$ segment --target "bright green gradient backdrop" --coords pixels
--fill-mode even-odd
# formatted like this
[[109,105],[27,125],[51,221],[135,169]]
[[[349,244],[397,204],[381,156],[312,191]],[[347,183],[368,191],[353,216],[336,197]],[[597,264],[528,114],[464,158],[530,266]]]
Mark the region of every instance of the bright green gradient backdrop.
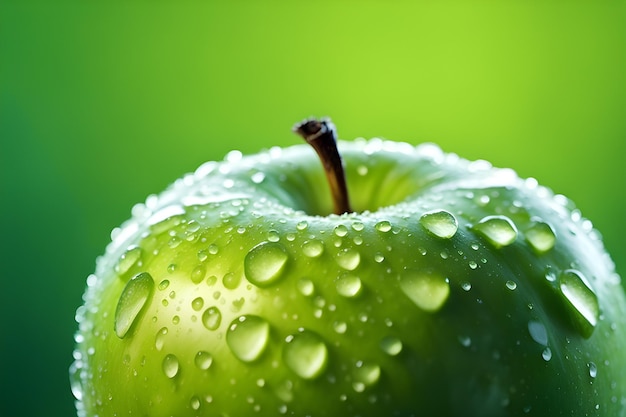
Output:
[[0,213],[2,237],[0,331],[0,416],[69,416],[74,414],[67,373],[73,344],[74,310],[80,304],[86,278],[108,241],[111,229],[130,216],[130,207],[208,159],[222,158],[230,148],[250,153],[272,146],[300,143],[290,130],[293,123],[309,115],[332,116],[343,139],[378,136],[415,143],[430,141],[470,159],[487,159],[499,166],[509,166],[572,198],[601,231],[622,276],[626,276],[626,194],[626,5],[624,1],[449,1],[239,2],[101,2],[34,4],[0,2]]

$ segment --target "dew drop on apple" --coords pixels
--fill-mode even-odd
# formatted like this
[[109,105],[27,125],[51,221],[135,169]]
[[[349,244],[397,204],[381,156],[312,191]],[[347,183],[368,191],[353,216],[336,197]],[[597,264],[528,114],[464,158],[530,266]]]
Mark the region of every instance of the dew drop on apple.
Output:
[[312,258],[319,257],[324,251],[324,244],[321,240],[313,239],[304,242],[302,246],[302,250],[305,256]]
[[290,369],[301,378],[309,380],[319,377],[324,371],[327,365],[328,359],[328,350],[326,345],[322,339],[314,332],[303,330],[297,334],[288,336],[285,340],[285,345],[283,351],[283,359],[288,368]]
[[569,269],[563,272],[559,277],[559,288],[566,301],[566,306],[571,315],[578,330],[585,338],[589,337],[593,332],[599,319],[600,311],[597,295],[590,287],[585,277],[579,270]]
[[167,327],[162,327],[157,333],[155,339],[155,347],[157,351],[161,351],[163,348],[165,341],[166,335],[167,335],[169,331]]
[[140,261],[142,254],[142,250],[139,246],[135,246],[130,248],[123,254],[121,256],[114,268],[115,272],[119,275],[123,275],[130,270],[130,268]]
[[177,357],[173,354],[167,354],[164,358],[162,362],[162,370],[166,377],[172,379],[178,374],[180,365]]
[[150,298],[155,285],[152,277],[148,272],[143,272],[138,274],[128,281],[121,294],[116,308],[114,328],[116,335],[121,338],[124,338],[138,317]]
[[498,247],[506,246],[511,244],[516,240],[518,233],[517,229],[513,222],[508,217],[499,215],[485,217],[472,227],[475,230],[487,239],[493,246]]
[[249,282],[259,287],[266,287],[277,281],[281,276],[289,258],[288,254],[282,245],[276,242],[263,242],[250,250],[244,258],[244,273]]
[[334,229],[334,234],[339,237],[343,237],[347,235],[348,231],[347,227],[345,225],[341,224],[339,225],[337,225]]
[[201,405],[201,401],[200,400],[197,396],[193,396],[190,400],[190,406],[193,410],[197,410],[199,409]]
[[358,361],[355,366],[353,370],[353,389],[357,392],[363,392],[365,389],[374,385],[379,381],[381,373],[381,369],[379,365],[374,363],[369,363],[361,361]]
[[313,283],[310,279],[302,278],[297,281],[296,285],[299,292],[304,296],[308,297],[314,294],[315,288]]
[[204,299],[201,297],[197,297],[193,299],[191,303],[192,309],[195,311],[199,311],[203,308],[204,304]]
[[379,221],[379,222],[375,224],[375,229],[380,232],[386,233],[390,231],[392,227],[391,223],[389,221],[385,220],[381,221]]
[[525,235],[527,241],[536,252],[540,253],[544,253],[553,248],[556,242],[556,235],[554,229],[549,224],[539,220],[534,220],[529,229],[526,230]]
[[444,239],[452,238],[456,233],[458,229],[458,222],[454,215],[444,210],[434,210],[423,214],[420,218],[419,222],[426,230],[435,236]]
[[418,307],[423,310],[429,312],[435,312],[441,308],[447,300],[450,293],[450,288],[449,283],[445,276],[435,272],[429,271],[418,271],[410,270],[404,272],[400,277],[400,286],[405,295]]
[[342,296],[348,298],[353,298],[357,296],[361,293],[362,287],[362,283],[359,277],[351,274],[345,274],[337,279],[336,284],[336,288],[338,293]]
[[197,265],[192,271],[190,276],[191,280],[194,284],[199,284],[204,278],[206,274],[206,266],[204,265]]
[[542,352],[542,357],[546,362],[551,360],[552,356],[552,352],[550,348],[548,347],[546,347]]
[[202,316],[202,321],[204,326],[209,330],[213,331],[219,328],[222,320],[222,314],[219,308],[215,306],[207,308],[204,312]]
[[209,353],[205,351],[198,351],[194,358],[194,362],[197,368],[201,370],[206,370],[210,368],[213,362],[213,356]]
[[226,289],[232,290],[236,289],[239,285],[241,281],[241,276],[232,272],[229,272],[224,275],[222,279],[222,283]]
[[269,343],[270,327],[269,323],[264,319],[258,316],[252,315],[244,315],[234,320],[229,327],[226,336],[226,341],[232,353],[240,360],[244,362],[252,362],[256,360],[263,354]]
[[342,268],[351,271],[357,268],[360,263],[360,253],[355,250],[350,248],[346,248],[338,252],[336,259],[338,265]]
[[403,346],[402,341],[395,337],[389,336],[382,339],[379,344],[381,349],[387,354],[391,356],[395,356],[399,354],[402,350]]

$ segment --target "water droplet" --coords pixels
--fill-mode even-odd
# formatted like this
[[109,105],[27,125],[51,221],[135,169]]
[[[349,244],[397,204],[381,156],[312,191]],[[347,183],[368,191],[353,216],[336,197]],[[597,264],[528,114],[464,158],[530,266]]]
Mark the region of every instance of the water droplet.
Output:
[[333,328],[336,333],[340,334],[344,334],[347,330],[347,323],[343,321],[335,321],[333,324]]
[[512,291],[516,289],[517,287],[517,283],[511,280],[507,280],[505,284],[508,289]]
[[216,255],[219,251],[219,247],[215,244],[211,244],[210,246],[209,244],[208,250],[207,248],[209,254],[214,255]]
[[266,348],[269,342],[270,326],[268,322],[262,318],[254,315],[244,315],[234,320],[229,327],[226,337],[226,341],[233,354],[240,360],[244,362],[252,362],[258,359],[262,354]]
[[205,310],[202,316],[202,321],[205,327],[209,330],[213,331],[219,328],[220,324],[221,324],[222,316],[221,312],[218,307],[213,306]]
[[177,357],[173,354],[167,354],[164,358],[162,364],[162,369],[166,377],[171,379],[175,377],[179,371],[179,362]]
[[338,252],[336,260],[338,265],[344,269],[351,271],[357,268],[360,262],[360,253],[353,249],[347,248]]
[[197,410],[199,409],[201,405],[201,401],[200,400],[197,396],[193,396],[190,400],[190,406],[193,410]]
[[518,232],[513,222],[508,217],[499,215],[488,216],[479,221],[473,228],[475,230],[485,237],[493,246],[498,247],[506,246],[511,244],[516,240]]
[[590,337],[597,324],[600,312],[597,295],[590,287],[585,277],[580,271],[570,269],[564,271],[559,277],[559,286],[562,294],[564,295],[568,309],[573,319],[574,324],[585,338]]
[[334,231],[335,235],[339,237],[343,237],[347,235],[348,231],[347,227],[344,225],[342,224],[335,226]]
[[222,284],[223,284],[225,288],[232,290],[236,289],[239,285],[241,281],[241,276],[232,272],[229,272],[224,275],[222,279]]
[[315,239],[309,240],[304,242],[302,246],[302,250],[305,256],[312,258],[319,257],[324,251],[324,244],[322,241]]
[[170,281],[168,280],[164,280],[160,282],[158,286],[158,289],[162,291],[168,288],[170,284]]
[[465,291],[470,291],[472,287],[471,283],[467,282],[463,282],[461,285],[461,288]]
[[128,281],[122,292],[117,305],[115,315],[115,320],[114,327],[116,335],[120,338],[124,338],[138,317],[150,298],[154,287],[154,282],[152,277],[148,272],[143,272],[138,274]]
[[135,246],[128,249],[120,258],[114,268],[116,273],[121,276],[128,272],[132,266],[136,264],[140,259],[142,255],[142,250],[139,246]]
[[198,351],[194,359],[194,362],[198,369],[202,370],[206,370],[209,369],[213,362],[213,356],[209,353],[205,351]]
[[204,304],[204,300],[202,297],[198,297],[191,301],[192,310],[199,311],[203,308]]
[[546,361],[550,361],[552,357],[552,352],[550,348],[548,347],[547,347],[543,350],[542,354],[542,358]]
[[320,376],[324,371],[326,367],[328,359],[328,351],[325,343],[317,334],[304,330],[299,333],[287,337],[285,346],[283,352],[283,358],[287,366],[295,373],[303,379],[314,379]]
[[378,382],[380,378],[381,373],[381,369],[379,365],[373,363],[369,363],[358,361],[353,371],[353,387],[356,392],[362,392],[368,387],[372,386]]
[[352,298],[358,296],[362,289],[362,283],[359,277],[351,274],[345,274],[336,281],[336,288],[338,293],[343,296],[348,298]]
[[428,312],[434,312],[438,310],[443,306],[449,295],[450,291],[448,280],[443,276],[437,273],[430,271],[414,271],[408,270],[400,278],[400,286],[403,292],[421,309]]
[[478,266],[478,264],[474,261],[470,261],[469,260],[468,265],[470,268],[470,269],[475,270]]
[[191,273],[191,279],[193,283],[198,284],[203,280],[206,274],[206,266],[202,265],[197,265],[199,266],[195,267]]
[[471,346],[472,341],[470,336],[462,335],[458,336],[458,338],[459,343],[462,345],[462,346],[467,348]]
[[155,339],[155,348],[159,351],[161,351],[164,345],[165,339],[165,337],[168,333],[168,328],[166,327],[162,327],[157,333]]
[[309,296],[313,295],[315,289],[312,281],[308,279],[304,278],[301,279],[297,281],[297,288],[299,292],[303,295],[308,297]]
[[541,345],[546,346],[548,345],[548,334],[545,326],[541,322],[532,320],[528,324],[528,330],[530,335],[535,342]]
[[392,226],[391,227],[391,223],[388,221],[384,220],[375,224],[375,228],[377,231],[385,233],[390,231]]
[[252,182],[256,184],[258,184],[262,183],[265,179],[265,175],[264,173],[259,171],[259,172],[254,173],[251,177]]
[[380,348],[386,353],[391,356],[395,356],[399,354],[402,350],[403,346],[402,341],[395,337],[386,337],[381,340],[380,344]]
[[272,242],[262,242],[249,251],[244,260],[244,273],[249,282],[259,287],[266,287],[270,285],[280,278],[284,270],[289,257],[286,251],[280,243]]
[[360,221],[354,221],[351,225],[352,229],[356,231],[360,231],[364,230],[364,224]]
[[423,214],[420,218],[419,222],[426,230],[435,236],[445,239],[452,238],[456,233],[458,229],[458,223],[456,218],[450,213],[444,210],[434,210]]
[[589,370],[589,374],[591,378],[596,378],[597,376],[598,369],[596,364],[593,362],[589,362],[588,365]]
[[526,239],[533,249],[539,253],[545,253],[554,247],[556,240],[556,235],[554,229],[549,224],[539,220],[534,220],[529,229],[526,230],[525,235]]

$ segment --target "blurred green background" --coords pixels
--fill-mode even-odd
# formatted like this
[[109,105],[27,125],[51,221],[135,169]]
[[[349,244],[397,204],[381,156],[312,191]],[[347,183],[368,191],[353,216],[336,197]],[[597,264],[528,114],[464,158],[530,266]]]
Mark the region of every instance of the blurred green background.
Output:
[[110,230],[129,217],[131,207],[206,160],[220,158],[233,147],[249,154],[270,146],[300,143],[290,130],[293,123],[309,115],[332,116],[343,139],[378,136],[415,143],[430,141],[470,159],[486,159],[498,166],[509,166],[572,198],[603,234],[621,275],[626,277],[626,221],[626,1],[486,1],[202,2],[10,2],[0,0],[0,212],[2,240],[0,322],[0,416],[75,416],[68,380],[75,324],[74,311],[80,305],[86,279],[109,240]]

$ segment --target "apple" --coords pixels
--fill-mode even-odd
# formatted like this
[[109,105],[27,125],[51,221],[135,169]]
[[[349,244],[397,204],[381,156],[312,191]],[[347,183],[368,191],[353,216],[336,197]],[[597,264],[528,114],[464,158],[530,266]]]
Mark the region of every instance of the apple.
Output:
[[80,416],[223,417],[278,416],[343,417],[418,416],[626,416],[626,299],[619,278],[595,228],[570,201],[529,179],[520,179],[512,170],[495,168],[485,161],[467,161],[432,144],[411,145],[382,140],[338,141],[331,121],[306,120],[294,129],[310,143],[245,156],[234,150],[221,162],[208,162],[132,209],[132,218],[112,232],[112,240],[87,281],[84,303],[76,312],[78,328],[70,381]]

